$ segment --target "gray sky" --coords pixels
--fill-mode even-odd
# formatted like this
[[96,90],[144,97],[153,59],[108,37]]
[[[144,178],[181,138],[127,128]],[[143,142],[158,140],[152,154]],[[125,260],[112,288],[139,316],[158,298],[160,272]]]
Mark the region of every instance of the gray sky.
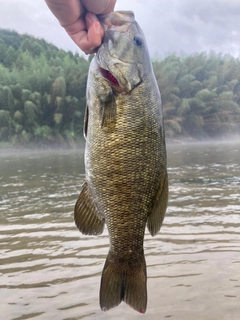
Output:
[[[229,53],[240,58],[240,0],[117,0],[116,10],[130,10],[134,11],[136,19],[145,33],[147,40],[151,56],[159,55],[161,56],[170,53],[187,53],[185,54],[212,50],[216,52]],[[81,53],[80,49],[73,43],[59,24],[46,5],[44,0],[0,0],[0,28],[6,28],[15,30],[20,33],[26,33],[46,40],[65,50],[77,51]]]

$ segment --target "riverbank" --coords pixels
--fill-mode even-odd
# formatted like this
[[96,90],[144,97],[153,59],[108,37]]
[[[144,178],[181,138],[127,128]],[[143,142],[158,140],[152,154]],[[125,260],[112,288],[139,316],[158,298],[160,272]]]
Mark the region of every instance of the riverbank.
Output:
[[[49,144],[42,144],[38,145],[34,144],[22,145],[14,145],[6,142],[0,144],[0,152],[22,152],[31,150],[32,151],[37,151],[64,150],[85,149],[85,139],[80,140],[75,142],[70,145],[66,143],[56,144],[57,143]],[[176,139],[166,138],[166,145],[187,144],[191,144],[222,143],[235,143],[240,142],[240,135],[230,135],[226,136],[216,139],[209,139],[201,140],[190,138],[182,138]]]

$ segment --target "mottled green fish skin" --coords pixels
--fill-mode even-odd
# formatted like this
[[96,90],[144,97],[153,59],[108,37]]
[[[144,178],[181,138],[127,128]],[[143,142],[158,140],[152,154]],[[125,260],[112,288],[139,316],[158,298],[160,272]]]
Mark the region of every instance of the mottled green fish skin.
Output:
[[[106,16],[100,17],[105,30],[103,43],[91,63],[88,77],[87,90],[87,106],[85,118],[85,134],[86,140],[85,161],[86,179],[75,208],[75,220],[79,230],[85,234],[100,234],[103,230],[105,221],[108,229],[110,240],[110,250],[103,270],[100,291],[100,307],[105,311],[114,307],[123,301],[139,312],[144,313],[147,307],[146,266],[144,255],[143,244],[146,224],[152,236],[158,232],[162,224],[167,206],[168,196],[168,184],[166,164],[166,153],[161,98],[159,90],[154,76],[145,38],[132,12],[116,12]],[[109,70],[119,84],[114,83],[100,70]]]

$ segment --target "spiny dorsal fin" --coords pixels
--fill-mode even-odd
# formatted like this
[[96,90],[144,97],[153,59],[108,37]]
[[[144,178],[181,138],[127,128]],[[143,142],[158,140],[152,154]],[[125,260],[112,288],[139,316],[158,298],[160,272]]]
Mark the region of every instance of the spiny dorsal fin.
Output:
[[83,187],[81,191],[78,199],[75,206],[74,214],[74,218],[76,225],[80,231],[84,234],[89,235],[95,235],[100,234],[103,232],[104,228],[104,217],[103,219],[94,204],[92,200],[89,192],[89,188],[87,182],[84,182]]
[[84,120],[84,128],[83,132],[84,134],[84,138],[87,139],[88,124],[88,120],[89,114],[88,106],[86,106]]

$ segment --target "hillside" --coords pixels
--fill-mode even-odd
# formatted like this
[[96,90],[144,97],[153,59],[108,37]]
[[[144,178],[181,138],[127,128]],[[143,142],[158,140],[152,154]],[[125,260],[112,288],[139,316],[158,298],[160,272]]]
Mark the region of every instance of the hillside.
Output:
[[227,55],[216,54],[212,53],[209,55],[202,53],[191,56],[178,57],[173,55],[161,61],[155,61],[153,64],[158,84],[161,90],[165,120],[165,127],[167,137],[175,138],[180,137],[190,137],[198,140],[210,138],[213,139],[240,133],[240,60]]
[[83,117],[85,109],[85,91],[89,62],[85,59],[77,54],[73,55],[72,53],[61,50],[41,39],[37,39],[26,35],[20,35],[13,31],[5,30],[0,30],[0,141],[16,145],[28,145],[30,143],[43,145],[53,143],[66,143],[71,144],[82,137],[82,131]]
[[[53,45],[43,40],[26,35],[20,35],[14,31],[0,29],[0,145],[50,145],[54,143],[73,145],[82,139],[82,130],[86,99],[85,94],[89,61],[77,54],[60,50]],[[191,56],[184,56],[180,57],[172,55],[164,59],[153,62],[154,71],[161,91],[164,111],[166,136],[171,139],[195,139],[216,138],[223,137],[228,134],[240,134],[240,61],[230,56],[223,56],[212,53],[208,55],[202,53]]]

